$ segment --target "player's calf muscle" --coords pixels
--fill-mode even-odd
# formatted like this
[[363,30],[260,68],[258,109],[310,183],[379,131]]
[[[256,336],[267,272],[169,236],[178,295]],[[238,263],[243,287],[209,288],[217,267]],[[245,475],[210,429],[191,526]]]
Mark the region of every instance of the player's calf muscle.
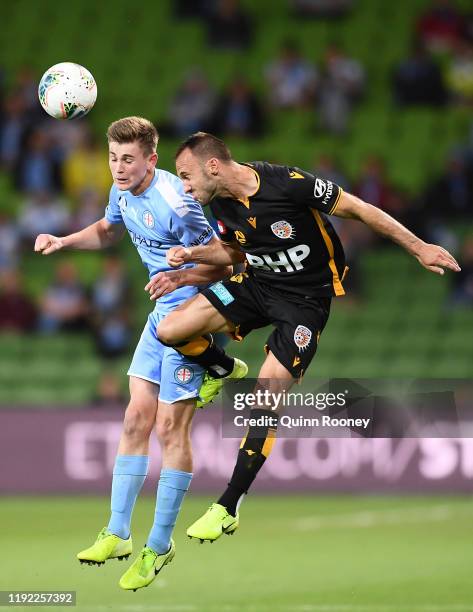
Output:
[[192,399],[172,404],[160,403],[156,420],[156,432],[162,449],[163,457],[163,467],[187,471],[192,471],[192,453],[190,435],[191,423],[195,408],[195,400]]

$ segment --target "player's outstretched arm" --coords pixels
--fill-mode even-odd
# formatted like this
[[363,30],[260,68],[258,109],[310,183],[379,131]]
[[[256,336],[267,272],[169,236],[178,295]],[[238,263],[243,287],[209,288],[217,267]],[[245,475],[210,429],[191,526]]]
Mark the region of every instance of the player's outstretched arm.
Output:
[[167,255],[168,264],[172,267],[178,267],[186,263],[198,263],[216,265],[230,265],[243,262],[245,259],[245,255],[238,247],[224,243],[215,237],[205,245],[190,247],[173,247],[168,250]]
[[104,218],[78,232],[69,235],[64,237],[58,237],[48,234],[42,234],[38,235],[35,242],[34,251],[39,252],[44,255],[48,255],[63,249],[92,250],[102,249],[117,243],[123,236],[125,230],[123,224],[112,224]]
[[213,282],[227,278],[232,274],[232,266],[216,266],[204,264],[200,264],[195,267],[186,269],[161,272],[152,277],[144,289],[150,294],[150,300],[156,300],[182,286],[193,286],[206,285]]
[[457,272],[461,269],[457,262],[451,254],[441,246],[426,243],[389,215],[380,209],[346,192],[342,192],[339,202],[333,214],[340,217],[357,219],[363,222],[376,232],[390,239],[404,248],[412,255],[427,269],[443,276],[445,268]]

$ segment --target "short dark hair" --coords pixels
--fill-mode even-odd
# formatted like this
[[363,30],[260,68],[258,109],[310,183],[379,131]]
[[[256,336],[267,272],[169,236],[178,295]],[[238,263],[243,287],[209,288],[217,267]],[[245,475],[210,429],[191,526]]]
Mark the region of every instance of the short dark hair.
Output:
[[116,142],[120,144],[131,143],[137,141],[145,155],[150,155],[155,152],[159,137],[155,126],[148,120],[141,117],[131,116],[116,121],[111,124],[107,131],[107,137],[109,142]]
[[177,150],[175,157],[177,159],[182,152],[187,149],[191,150],[196,156],[207,159],[214,157],[222,161],[232,161],[232,156],[230,150],[222,140],[208,133],[199,131],[199,132],[193,134],[183,141]]

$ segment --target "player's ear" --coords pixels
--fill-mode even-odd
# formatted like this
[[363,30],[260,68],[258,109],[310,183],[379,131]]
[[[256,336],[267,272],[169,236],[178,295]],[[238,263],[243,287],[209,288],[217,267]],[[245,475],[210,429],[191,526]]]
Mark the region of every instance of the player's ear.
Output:
[[207,168],[211,175],[217,175],[219,172],[219,163],[217,158],[210,158],[207,162]]
[[158,161],[158,159],[159,157],[157,152],[155,152],[150,156],[148,161],[154,166],[156,166]]

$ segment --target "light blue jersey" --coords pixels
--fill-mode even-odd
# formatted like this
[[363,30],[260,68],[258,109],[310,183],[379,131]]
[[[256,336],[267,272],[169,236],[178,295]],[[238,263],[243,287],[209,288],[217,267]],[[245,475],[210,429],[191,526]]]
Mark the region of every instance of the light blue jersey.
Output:
[[[149,273],[150,277],[162,271],[172,270],[166,260],[166,253],[169,248],[175,246],[190,246],[205,245],[216,235],[206,219],[199,204],[191,197],[185,194],[181,180],[177,176],[157,168],[152,183],[144,192],[136,196],[129,191],[121,191],[114,184],[111,189],[109,204],[106,209],[105,218],[111,223],[124,223],[133,243]],[[167,312],[196,293],[196,287],[183,287],[157,300],[156,307],[160,313]],[[184,267],[193,267],[194,264],[188,264]]]
[[[121,191],[114,184],[111,189],[109,204],[106,209],[105,218],[111,223],[123,223],[151,277],[160,272],[172,269],[166,261],[166,251],[173,246],[195,246],[208,243],[215,235],[204,215],[200,206],[194,199],[185,194],[182,183],[177,176],[157,168],[154,177],[149,187],[142,193],[136,196],[129,191]],[[175,307],[197,293],[197,288],[188,286],[180,288],[156,301],[155,310],[150,315],[136,349],[128,374],[160,384],[160,400],[170,403],[180,400],[197,397],[204,372],[202,368],[172,349],[161,344],[156,335],[156,328],[160,320]],[[185,267],[193,267],[193,263]]]

